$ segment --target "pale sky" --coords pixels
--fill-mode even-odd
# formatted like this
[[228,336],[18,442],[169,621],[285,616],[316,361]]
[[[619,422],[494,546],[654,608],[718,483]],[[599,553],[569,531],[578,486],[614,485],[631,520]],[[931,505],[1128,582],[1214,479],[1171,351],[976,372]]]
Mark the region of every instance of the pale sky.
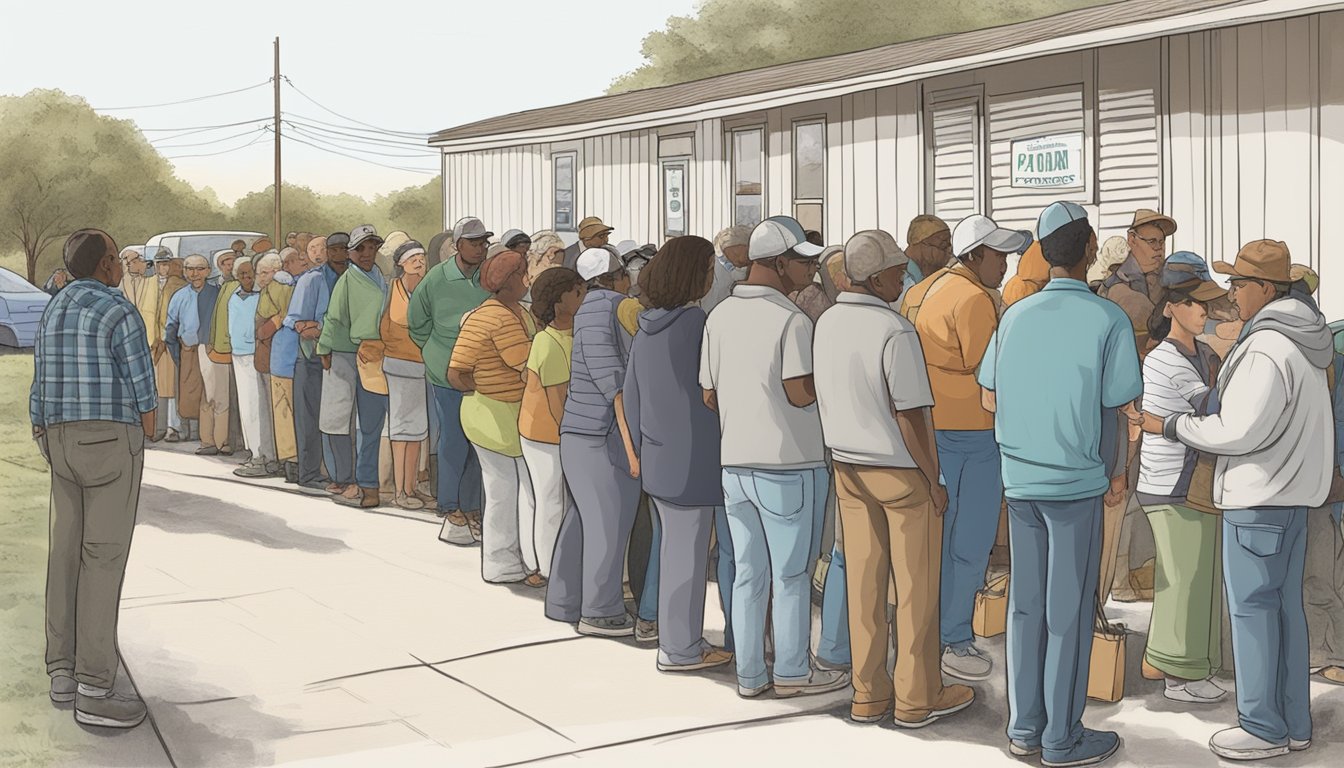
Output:
[[[123,0],[117,3],[50,1],[5,4],[6,40],[0,51],[0,94],[20,95],[36,88],[54,88],[84,97],[95,109],[161,104],[253,86],[272,77],[274,36],[281,36],[281,73],[303,92],[331,110],[377,128],[422,134],[488,117],[600,95],[614,78],[641,65],[640,40],[672,16],[693,13],[694,0],[491,0],[486,2],[394,0],[363,1],[234,0],[212,3]],[[225,203],[272,183],[272,135],[257,132],[261,122],[198,133],[147,131],[172,157],[179,176],[199,187],[211,186]],[[294,137],[385,164],[438,172],[438,156],[418,139],[369,132],[322,109],[282,83],[282,110],[308,125],[288,130]],[[326,192],[349,192],[366,197],[425,182],[433,175],[381,167],[286,140],[282,148],[285,180]],[[142,129],[188,129],[269,117],[273,110],[273,92],[269,83],[245,92],[176,106],[110,111],[102,114],[132,120]],[[259,138],[244,149],[205,157],[180,157],[235,149]]]

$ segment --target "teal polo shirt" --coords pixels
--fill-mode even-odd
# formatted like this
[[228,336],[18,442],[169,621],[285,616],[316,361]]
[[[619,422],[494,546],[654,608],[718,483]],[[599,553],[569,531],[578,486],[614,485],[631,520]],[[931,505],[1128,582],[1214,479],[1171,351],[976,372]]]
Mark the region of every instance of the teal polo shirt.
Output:
[[1110,486],[1100,450],[1102,408],[1117,408],[1138,398],[1142,390],[1141,372],[1132,325],[1124,312],[1112,302],[1095,296],[1082,281],[1052,278],[1043,290],[1012,305],[1005,313],[978,370],[979,385],[996,393],[995,435],[1001,451],[1005,496],[1016,500],[1071,501],[1101,496]]

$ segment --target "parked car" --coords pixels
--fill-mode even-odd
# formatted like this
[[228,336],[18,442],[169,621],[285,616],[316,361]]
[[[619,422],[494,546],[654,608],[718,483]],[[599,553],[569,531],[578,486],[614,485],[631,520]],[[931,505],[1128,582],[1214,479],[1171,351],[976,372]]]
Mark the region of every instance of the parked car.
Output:
[[16,273],[0,267],[0,346],[7,347],[28,348],[33,347],[42,314],[51,296]]
[[171,253],[173,258],[184,258],[191,255],[202,255],[210,262],[212,279],[220,275],[214,263],[214,256],[217,252],[229,249],[235,240],[244,240],[248,254],[254,241],[266,236],[262,233],[241,231],[177,231],[156,235],[148,239],[144,247],[145,259],[151,263],[159,258],[160,249],[165,248]]

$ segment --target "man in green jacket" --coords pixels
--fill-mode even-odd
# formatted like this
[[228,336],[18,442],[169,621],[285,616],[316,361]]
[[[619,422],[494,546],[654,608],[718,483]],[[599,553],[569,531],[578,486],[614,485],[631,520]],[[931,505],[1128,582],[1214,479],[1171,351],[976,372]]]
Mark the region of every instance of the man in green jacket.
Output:
[[[334,401],[343,399],[346,414],[352,399],[357,414],[359,431],[356,448],[355,492],[334,497],[338,504],[369,509],[379,505],[379,452],[388,403],[385,381],[380,382],[382,349],[380,338],[380,322],[387,295],[387,283],[375,264],[378,248],[383,242],[372,225],[364,225],[351,230],[349,248],[351,268],[343,273],[333,289],[316,348],[325,368],[346,387],[332,389],[351,393],[347,398],[333,397],[333,407],[342,405]],[[323,410],[328,407],[328,389],[324,387]]]
[[439,422],[437,461],[437,497],[440,515],[448,518],[441,538],[456,544],[470,544],[479,539],[469,521],[478,517],[481,506],[481,484],[479,464],[461,426],[460,411],[463,394],[449,385],[446,379],[448,366],[464,315],[477,307],[490,296],[481,286],[479,268],[484,259],[492,235],[478,218],[466,217],[455,225],[451,236],[457,255],[434,265],[412,295],[408,312],[409,334],[422,351],[427,379],[431,382]]

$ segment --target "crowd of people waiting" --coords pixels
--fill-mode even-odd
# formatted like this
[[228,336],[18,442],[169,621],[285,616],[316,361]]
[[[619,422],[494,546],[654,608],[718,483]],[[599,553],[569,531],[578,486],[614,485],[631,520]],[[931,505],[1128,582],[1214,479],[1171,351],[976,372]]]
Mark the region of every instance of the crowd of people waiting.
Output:
[[[92,272],[72,236],[65,255],[71,278],[45,317],[33,393],[33,425],[39,438],[57,424],[61,298],[111,282],[134,308],[129,390],[150,440],[199,441],[198,455],[246,455],[238,476],[278,478],[347,506],[437,510],[445,543],[480,547],[484,580],[545,588],[545,614],[587,635],[657,642],[658,669],[685,673],[734,663],[740,696],[802,696],[853,687],[851,719],[919,729],[971,706],[978,683],[994,668],[972,633],[972,615],[1005,505],[1012,565],[1007,632],[1010,752],[1053,766],[1097,764],[1116,753],[1119,736],[1082,726],[1094,621],[1116,582],[1128,509],[1146,512],[1156,545],[1156,586],[1143,670],[1173,702],[1218,702],[1224,591],[1230,608],[1239,721],[1209,743],[1221,757],[1256,760],[1310,747],[1309,676],[1344,685],[1344,565],[1339,508],[1344,429],[1340,344],[1312,299],[1319,279],[1276,240],[1253,241],[1213,269],[1230,279],[1230,291],[1215,283],[1200,255],[1165,250],[1177,222],[1155,211],[1138,210],[1126,235],[1101,245],[1083,207],[1062,201],[1043,210],[1033,235],[973,214],[952,227],[930,214],[910,222],[905,249],[887,232],[868,229],[833,247],[786,216],[653,246],[609,245],[611,227],[590,216],[569,248],[555,232],[495,234],[470,216],[424,245],[400,232],[383,239],[370,225],[324,237],[291,232],[283,249],[264,239],[212,255],[124,254],[124,270]],[[634,615],[626,608],[630,538],[646,501],[653,525],[647,572]],[[726,623],[723,646],[705,640],[703,618],[712,566]],[[822,569],[819,643],[812,652],[812,581]],[[1013,255],[1020,255],[1015,277],[1000,288]]]

